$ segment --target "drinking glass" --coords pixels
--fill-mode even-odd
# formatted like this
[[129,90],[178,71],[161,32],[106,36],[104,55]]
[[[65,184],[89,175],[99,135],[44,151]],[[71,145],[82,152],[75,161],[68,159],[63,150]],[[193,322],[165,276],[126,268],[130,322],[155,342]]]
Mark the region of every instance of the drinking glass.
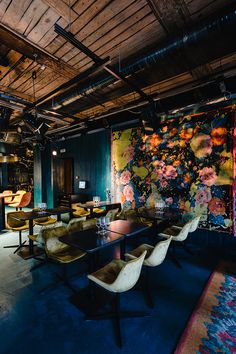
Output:
[[110,217],[105,217],[105,226],[108,227],[109,227],[109,226],[111,222]]
[[106,222],[105,217],[101,217],[101,226],[102,230],[101,233],[103,236],[106,232],[105,228],[106,226]]
[[99,234],[102,232],[100,231],[101,225],[101,219],[99,218],[97,219],[96,220],[96,226],[98,229],[99,230],[95,233]]

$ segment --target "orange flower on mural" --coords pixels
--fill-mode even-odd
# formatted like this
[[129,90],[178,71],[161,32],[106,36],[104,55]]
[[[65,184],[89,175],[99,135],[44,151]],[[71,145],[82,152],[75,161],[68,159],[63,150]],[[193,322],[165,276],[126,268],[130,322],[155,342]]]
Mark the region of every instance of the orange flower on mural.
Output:
[[181,161],[179,160],[175,160],[172,165],[175,167],[179,166],[181,163]]
[[169,136],[170,138],[175,136],[177,134],[178,130],[178,129],[174,127],[174,128],[171,129],[169,133]]
[[179,145],[181,148],[187,147],[186,146],[186,141],[184,140],[180,140]]
[[126,200],[126,199],[123,193],[121,192],[120,191],[120,196],[121,204],[124,204]]
[[191,177],[189,173],[187,173],[184,177],[184,183],[189,183],[191,179]]
[[208,207],[211,213],[216,216],[220,215],[224,215],[226,211],[225,208],[225,202],[222,200],[216,197],[213,197],[210,201],[208,205]]
[[157,147],[162,141],[161,137],[157,134],[154,134],[151,136],[150,143],[152,147]]
[[215,127],[211,132],[211,136],[213,145],[218,146],[222,145],[224,144],[226,140],[227,130],[225,127]]
[[181,139],[188,141],[192,138],[193,134],[193,128],[184,128],[181,132],[179,136],[180,136]]

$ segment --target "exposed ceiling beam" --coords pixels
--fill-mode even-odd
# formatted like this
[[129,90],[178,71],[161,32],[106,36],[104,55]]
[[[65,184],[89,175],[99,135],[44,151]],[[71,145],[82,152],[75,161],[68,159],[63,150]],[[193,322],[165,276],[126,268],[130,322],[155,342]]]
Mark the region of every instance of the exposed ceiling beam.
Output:
[[[97,65],[101,65],[103,61],[103,59],[98,56],[88,48],[75,38],[73,34],[65,30],[57,24],[55,24],[55,32],[62,36],[64,38],[69,42],[79,49],[94,61]],[[122,81],[126,84],[133,90],[139,94],[141,98],[146,100],[151,103],[152,103],[152,98],[145,94],[139,87],[123,74],[111,66],[109,65],[104,65],[103,68],[105,70],[114,77]]]
[[182,28],[184,23],[185,24],[189,21],[191,17],[187,7],[184,1],[176,0],[168,0],[170,1],[162,0],[146,0],[153,13],[167,35],[172,34],[178,27]]
[[68,25],[69,24],[78,18],[78,14],[69,6],[63,1],[61,0],[43,0],[44,3],[55,10],[59,15],[67,21],[68,21]]
[[82,80],[86,78],[93,73],[94,73],[102,66],[110,60],[110,58],[108,57],[104,59],[101,64],[97,65],[97,64],[92,65],[92,66],[78,75],[74,78],[67,82],[61,85],[57,88],[51,92],[37,100],[38,101],[34,104],[38,105],[36,106],[40,105],[46,100],[53,97],[57,94],[60,94],[61,92],[70,88],[74,85],[79,83]]
[[42,64],[40,65],[45,65],[50,68],[55,72],[62,76],[70,79],[79,74],[79,71],[75,69],[61,60],[54,57],[28,39],[9,28],[6,25],[0,24],[0,33],[1,43],[5,44],[8,47],[16,51],[33,60],[35,60],[35,55],[37,55],[37,63]]

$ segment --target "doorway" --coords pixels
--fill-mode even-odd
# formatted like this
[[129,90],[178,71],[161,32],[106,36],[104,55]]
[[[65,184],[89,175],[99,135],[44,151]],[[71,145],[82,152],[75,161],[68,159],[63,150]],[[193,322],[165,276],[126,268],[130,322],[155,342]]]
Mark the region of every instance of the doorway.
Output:
[[58,158],[54,160],[53,177],[53,181],[54,189],[55,193],[58,197],[64,195],[73,194],[73,179],[74,163],[73,158]]

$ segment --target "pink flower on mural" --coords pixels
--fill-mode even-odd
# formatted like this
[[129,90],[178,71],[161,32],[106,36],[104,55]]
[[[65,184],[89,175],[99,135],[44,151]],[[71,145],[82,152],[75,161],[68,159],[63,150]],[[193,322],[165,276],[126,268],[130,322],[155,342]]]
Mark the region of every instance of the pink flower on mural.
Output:
[[178,176],[177,175],[176,169],[172,166],[171,165],[167,165],[168,166],[164,166],[162,169],[163,175],[166,179],[174,179]]
[[125,185],[129,183],[131,176],[131,175],[130,171],[126,170],[124,171],[123,171],[120,177],[120,183],[123,185]]
[[224,215],[226,211],[225,208],[225,202],[222,200],[216,197],[215,197],[213,198],[212,198],[208,205],[208,207],[211,213],[216,216],[220,215]]
[[191,139],[191,140],[190,144],[191,148],[194,153],[195,157],[200,158],[206,157],[206,156],[211,154],[212,152],[212,146],[213,146],[211,138],[209,135],[201,133],[197,134]]
[[211,199],[212,198],[210,188],[206,187],[199,189],[196,194],[196,204],[201,205],[203,205],[205,208],[208,204],[208,203]]
[[173,198],[171,197],[168,198],[164,201],[169,205],[173,204]]
[[160,182],[160,186],[163,188],[167,187],[168,183],[167,180],[163,179],[161,179]]
[[122,157],[123,157],[127,159],[127,162],[129,162],[133,159],[134,155],[134,153],[135,151],[133,146],[130,146],[123,152]]
[[217,176],[214,169],[211,167],[204,167],[203,169],[199,171],[199,176],[203,184],[208,185],[206,186],[211,186],[216,182]]
[[132,187],[128,185],[126,185],[123,190],[123,195],[125,196],[126,200],[132,202],[134,199],[134,193]]

